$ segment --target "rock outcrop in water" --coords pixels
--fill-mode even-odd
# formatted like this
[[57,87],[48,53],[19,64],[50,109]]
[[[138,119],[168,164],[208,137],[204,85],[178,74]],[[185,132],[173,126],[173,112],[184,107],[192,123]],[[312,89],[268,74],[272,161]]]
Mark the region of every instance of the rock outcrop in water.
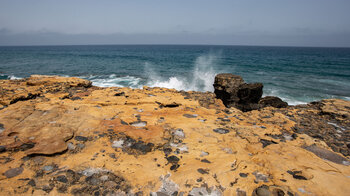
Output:
[[266,107],[255,110],[244,112],[233,107],[227,108],[214,93],[186,92],[169,89],[144,87],[143,89],[117,88],[102,88],[91,86],[91,82],[76,78],[34,76],[26,79],[16,80],[0,80],[0,192],[4,195],[241,195],[347,195],[350,191],[350,168],[349,164],[350,148],[350,102],[342,100],[325,100],[304,105],[287,107],[274,98],[261,98],[260,84],[246,86],[241,78],[233,77],[240,85],[239,89],[229,80],[221,80],[221,86],[229,85],[232,89],[221,88],[223,98],[226,92],[236,92],[236,97],[228,96],[228,100],[243,104],[262,104]]
[[269,96],[265,97],[261,99],[263,92],[263,83],[245,83],[242,77],[233,74],[225,73],[216,75],[214,83],[214,92],[217,98],[222,100],[224,105],[227,107],[234,107],[239,109],[245,112],[262,108],[270,106],[279,108],[283,108],[288,106],[288,104],[277,97]]

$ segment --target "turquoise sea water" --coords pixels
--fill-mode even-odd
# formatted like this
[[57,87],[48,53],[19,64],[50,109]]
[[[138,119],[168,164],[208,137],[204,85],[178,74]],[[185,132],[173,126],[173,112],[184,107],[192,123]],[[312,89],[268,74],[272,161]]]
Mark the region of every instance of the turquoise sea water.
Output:
[[0,79],[13,79],[27,77],[33,74],[58,75],[65,76],[75,76],[91,80],[95,86],[126,86],[134,88],[142,88],[143,85],[173,88],[180,90],[213,91],[212,83],[216,74],[226,72],[240,75],[248,82],[262,82],[264,86],[264,95],[270,95],[279,96],[290,104],[298,104],[328,98],[339,98],[350,100],[350,48],[314,48],[280,47],[232,46],[203,46],[159,45],[111,45],[99,46],[44,46],[0,47]]

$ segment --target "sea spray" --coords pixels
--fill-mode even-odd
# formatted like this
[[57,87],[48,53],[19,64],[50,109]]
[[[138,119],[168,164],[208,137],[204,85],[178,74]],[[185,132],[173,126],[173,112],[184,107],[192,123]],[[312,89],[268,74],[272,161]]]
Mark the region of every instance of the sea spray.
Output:
[[216,55],[209,53],[211,54],[205,54],[197,57],[194,63],[194,67],[188,77],[182,76],[173,76],[165,79],[160,76],[155,72],[150,63],[145,63],[145,70],[148,76],[148,85],[152,87],[156,87],[173,88],[177,90],[182,90],[191,91],[189,90],[198,91],[213,91],[213,84],[215,76],[218,73],[214,69],[217,62],[218,57]]

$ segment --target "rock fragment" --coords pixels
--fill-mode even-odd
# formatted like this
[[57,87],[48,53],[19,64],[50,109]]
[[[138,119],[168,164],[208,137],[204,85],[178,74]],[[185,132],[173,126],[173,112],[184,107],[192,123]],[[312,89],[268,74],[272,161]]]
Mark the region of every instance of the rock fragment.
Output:
[[19,168],[15,168],[7,170],[4,174],[7,178],[11,178],[19,175],[23,172],[24,169],[21,167],[17,167]]
[[148,124],[147,123],[146,121],[138,121],[130,123],[131,126],[138,127],[144,127]]
[[184,114],[183,116],[187,118],[196,118],[199,116],[196,114]]
[[81,136],[75,136],[75,140],[78,141],[86,142],[88,139],[87,137]]
[[226,134],[230,132],[228,129],[221,128],[217,128],[212,130],[215,132],[221,134]]

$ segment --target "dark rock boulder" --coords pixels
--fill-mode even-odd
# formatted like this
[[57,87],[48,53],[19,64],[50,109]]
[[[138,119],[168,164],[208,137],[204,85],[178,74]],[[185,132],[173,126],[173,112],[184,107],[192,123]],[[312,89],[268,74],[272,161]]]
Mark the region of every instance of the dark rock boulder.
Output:
[[249,84],[241,84],[238,91],[239,103],[258,103],[263,93],[262,88],[263,90],[263,84],[261,83],[253,83]]
[[221,99],[226,107],[235,107],[243,111],[249,111],[255,109],[259,109],[258,103],[263,93],[262,88],[263,90],[263,83],[253,83],[249,84],[244,82],[241,76],[225,73],[221,74],[216,75],[214,83],[214,92],[217,98]]
[[216,75],[214,83],[214,92],[217,98],[222,100],[224,104],[226,107],[230,107],[231,104],[238,103],[239,99],[238,94],[239,86],[245,83],[244,82],[244,81],[240,76],[231,74],[223,73],[224,74],[220,74]]
[[288,106],[288,103],[281,100],[280,98],[272,96],[267,96],[260,99],[259,104],[262,107],[267,107],[269,106],[277,108],[284,108]]
[[284,108],[288,106],[288,104],[277,97],[269,96],[262,98],[263,92],[263,83],[245,83],[241,76],[228,73],[223,73],[216,75],[214,83],[214,92],[217,98],[222,100],[223,104],[227,107],[234,107],[239,109],[245,112],[248,111],[255,110],[270,106],[278,108]]

